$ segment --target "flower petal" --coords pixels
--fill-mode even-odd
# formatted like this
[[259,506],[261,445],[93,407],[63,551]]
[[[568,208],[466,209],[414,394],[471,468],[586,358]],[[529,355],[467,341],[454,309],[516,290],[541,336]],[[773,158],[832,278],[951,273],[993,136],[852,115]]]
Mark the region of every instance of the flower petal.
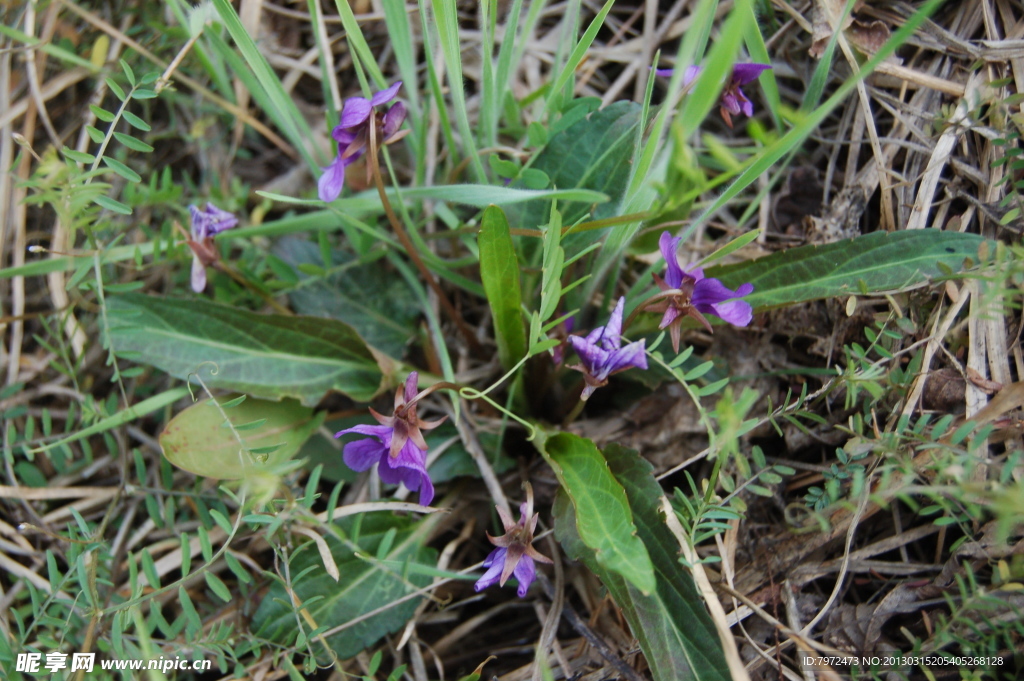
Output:
[[[703,312],[708,311],[701,308],[716,304],[748,294],[753,290],[752,285],[743,293],[729,289],[719,280],[714,278],[703,278],[695,284],[691,301],[693,305]],[[741,290],[745,289],[749,285],[744,285]]]
[[318,196],[321,201],[328,202],[332,202],[339,197],[343,187],[345,178],[345,169],[348,163],[339,156],[329,166],[323,169],[323,173],[319,179],[318,184]]
[[394,84],[382,91],[375,93],[370,101],[371,106],[379,106],[391,101],[396,95],[402,85],[402,81],[396,81]]
[[523,555],[516,566],[513,573],[519,583],[517,591],[517,595],[521,598],[525,597],[530,587],[536,576],[534,560],[527,555]]
[[201,293],[205,289],[207,282],[205,267],[198,256],[193,253],[193,260],[191,272],[191,285],[193,290],[197,293]]
[[631,343],[624,347],[611,353],[608,361],[605,367],[608,375],[631,368],[647,369],[647,364],[645,352],[645,340],[644,339]]
[[593,372],[607,360],[607,353],[598,346],[589,342],[586,338],[575,336],[570,336],[568,340],[569,344],[577,354],[588,372]]
[[386,112],[383,118],[382,133],[383,140],[386,141],[396,133],[403,123],[407,114],[407,109],[403,103],[397,102]]
[[358,127],[364,124],[369,118],[372,112],[372,102],[363,97],[357,96],[346,99],[344,103],[339,125],[335,127],[332,132],[332,136],[339,134],[349,129]]
[[664,231],[659,240],[659,248],[667,266],[666,274],[664,279],[670,288],[675,289],[680,288],[683,280],[684,272],[678,263],[677,252],[679,243],[683,240],[680,236],[673,238],[670,232]]
[[377,438],[383,442],[390,441],[393,433],[393,428],[381,425],[362,424],[357,425],[337,432],[334,437],[338,438],[343,435],[354,434],[368,435]]
[[748,63],[736,63],[733,68],[731,81],[739,85],[744,85],[757,79],[764,71],[772,68],[770,64]]
[[484,575],[474,584],[474,591],[479,592],[498,583],[502,571],[506,549],[502,548],[497,548],[492,551],[484,562],[484,566],[488,568]]
[[621,344],[621,333],[625,300],[625,296],[621,296],[612,312],[608,322],[604,328],[600,343],[602,349],[609,351],[614,350],[619,348]]
[[387,450],[379,439],[366,438],[351,442],[345,445],[343,452],[343,460],[348,467],[356,471],[364,471],[368,469],[374,464],[387,456]]
[[663,69],[654,69],[655,75],[665,77],[671,77],[674,72],[674,68],[665,68]]
[[434,494],[433,485],[425,466],[425,452],[419,449],[411,440],[407,440],[396,457],[386,456],[382,458],[379,473],[382,481],[388,484],[395,484],[402,483],[412,491],[420,490],[420,503],[427,506],[433,498]]
[[406,379],[404,393],[406,405],[412,401],[418,392],[418,372],[411,372]]
[[716,315],[727,322],[740,327],[746,326],[752,321],[752,308],[746,301],[739,300],[716,304],[711,306],[712,310],[706,311]]
[[702,70],[702,67],[695,65],[691,65],[684,71],[683,82],[684,86],[688,85],[694,81],[699,75]]
[[721,100],[722,106],[732,114],[737,115],[742,112],[741,106],[739,100],[736,95],[731,92],[727,92],[722,95]]
[[213,204],[208,202],[205,213],[208,221],[208,230],[207,235],[216,234],[234,227],[238,224],[238,220],[235,215],[227,211],[220,209]]

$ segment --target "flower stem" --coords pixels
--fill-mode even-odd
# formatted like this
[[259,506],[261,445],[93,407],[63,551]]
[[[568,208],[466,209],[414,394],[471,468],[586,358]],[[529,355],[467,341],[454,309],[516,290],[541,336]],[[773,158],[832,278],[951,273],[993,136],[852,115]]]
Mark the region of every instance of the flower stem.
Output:
[[437,296],[441,306],[465,338],[473,353],[477,355],[482,354],[483,348],[473,332],[466,324],[420,257],[409,236],[395,213],[387,196],[377,155],[378,151],[376,135],[376,124],[369,125],[368,156],[371,172],[387,217],[403,247],[416,267]]

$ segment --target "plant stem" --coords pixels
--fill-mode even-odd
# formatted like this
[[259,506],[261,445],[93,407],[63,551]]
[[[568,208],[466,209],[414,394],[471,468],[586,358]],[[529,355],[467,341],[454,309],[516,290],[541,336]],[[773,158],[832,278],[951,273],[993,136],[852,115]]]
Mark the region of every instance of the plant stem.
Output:
[[376,126],[372,121],[369,127],[368,158],[373,178],[386,214],[399,240],[416,267],[437,296],[441,306],[465,338],[474,354],[481,355],[483,348],[473,332],[465,323],[420,257],[406,231],[394,211],[387,196],[380,168],[376,135]]

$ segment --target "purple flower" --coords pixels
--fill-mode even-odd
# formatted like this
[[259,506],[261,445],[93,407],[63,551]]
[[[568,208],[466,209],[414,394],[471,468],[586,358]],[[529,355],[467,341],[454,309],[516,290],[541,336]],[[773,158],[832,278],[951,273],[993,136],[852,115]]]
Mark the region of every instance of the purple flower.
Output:
[[363,155],[369,142],[370,125],[374,125],[378,147],[399,139],[398,130],[406,116],[406,107],[400,102],[394,104],[383,114],[375,109],[393,100],[403,83],[399,81],[382,91],[375,93],[371,99],[360,97],[350,97],[344,103],[339,125],[332,130],[332,137],[339,144],[336,158],[325,170],[318,183],[318,193],[320,200],[327,202],[337,199],[341,192],[345,178],[345,169]]
[[220,258],[213,240],[214,235],[238,225],[238,219],[231,213],[220,209],[211,203],[207,203],[206,210],[201,210],[194,205],[189,206],[191,222],[191,238],[186,242],[193,253],[193,260],[191,276],[191,284],[194,291],[198,293],[205,289],[207,281],[205,268],[213,264]]
[[647,369],[644,340],[637,341],[621,347],[621,330],[625,299],[621,296],[606,326],[596,328],[586,336],[569,336],[569,342],[581,360],[581,364],[568,367],[582,372],[586,383],[580,399],[586,401],[596,389],[607,384],[609,376],[632,367]]
[[[720,113],[728,126],[732,128],[732,115],[744,114],[749,117],[753,115],[753,104],[742,91],[741,86],[749,84],[758,78],[764,71],[773,68],[769,65],[753,63],[736,63],[729,80],[720,96]],[[689,66],[684,74],[684,87],[694,81],[703,68],[698,66]],[[671,76],[675,69],[656,69],[655,74],[662,76]]]
[[678,353],[681,322],[687,315],[699,322],[711,333],[711,325],[703,315],[711,314],[737,326],[747,326],[752,318],[752,308],[746,301],[734,300],[750,294],[754,287],[749,283],[744,284],[734,291],[729,289],[717,278],[705,278],[702,268],[697,267],[687,272],[680,267],[676,255],[681,238],[673,238],[667,230],[660,236],[659,247],[667,265],[664,280],[656,274],[652,275],[662,292],[656,296],[656,301],[646,306],[644,310],[664,313],[659,328],[669,328],[674,351]]
[[394,414],[388,418],[370,408],[370,412],[380,425],[359,425],[337,432],[335,438],[351,432],[371,436],[345,444],[343,458],[346,465],[357,471],[367,470],[375,463],[379,463],[380,480],[388,484],[404,483],[410,491],[420,490],[420,504],[429,505],[434,495],[434,489],[425,465],[427,445],[420,430],[436,429],[447,417],[432,422],[419,419],[417,413],[418,372],[411,372],[403,386],[396,391]]
[[534,560],[551,565],[552,560],[538,552],[532,545],[539,515],[533,513],[533,501],[532,488],[526,483],[527,501],[520,505],[520,519],[518,523],[513,522],[508,512],[500,506],[496,506],[506,533],[500,537],[494,537],[487,535],[490,542],[496,546],[482,563],[487,572],[475,583],[474,590],[479,592],[497,583],[503,586],[510,576],[514,575],[519,583],[517,594],[520,598],[524,598],[536,576]]

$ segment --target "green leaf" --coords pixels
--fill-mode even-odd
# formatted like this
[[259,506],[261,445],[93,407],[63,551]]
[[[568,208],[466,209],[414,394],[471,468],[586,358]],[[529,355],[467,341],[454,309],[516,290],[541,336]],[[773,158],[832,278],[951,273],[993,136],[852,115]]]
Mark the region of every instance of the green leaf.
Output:
[[499,356],[502,365],[507,371],[526,354],[526,335],[521,310],[522,303],[519,265],[508,222],[503,211],[495,205],[484,210],[478,235],[481,278],[491,310]]
[[[350,254],[334,249],[326,266],[336,270],[324,279],[311,281],[306,277],[301,277],[302,283],[288,294],[292,306],[299,314],[336,319],[351,325],[368,344],[395,358],[401,358],[409,341],[417,335],[416,323],[421,313],[415,297],[405,282],[378,262],[359,264]],[[304,239],[287,238],[279,241],[273,252],[283,260],[302,271],[303,265],[323,265],[322,254],[317,246]]]
[[[94,202],[104,208],[113,212],[124,215],[132,215],[132,209],[127,205],[105,195],[100,195],[93,198]],[[104,162],[109,159],[104,158]]]
[[105,138],[105,134],[101,131],[94,127],[90,125],[86,125],[85,128],[89,137],[93,143],[97,144],[101,144]]
[[109,88],[119,100],[124,101],[126,98],[124,91],[111,77],[108,77],[104,80]]
[[68,147],[64,147],[61,152],[69,159],[79,163],[90,164],[95,162],[96,158],[93,154],[85,152],[81,152],[71,149]]
[[154,151],[153,147],[139,139],[125,133],[115,132],[112,135],[125,146],[135,151],[148,153]]
[[213,593],[226,603],[231,602],[232,598],[231,592],[223,581],[211,571],[208,570],[204,572],[204,577],[208,585]]
[[658,587],[649,595],[644,595],[620,576],[610,572],[596,561],[594,553],[581,542],[575,528],[575,513],[565,494],[559,492],[554,511],[556,536],[572,558],[583,562],[602,579],[625,616],[642,649],[656,681],[674,681],[678,679],[697,679],[701,681],[727,681],[731,678],[717,633],[690,575],[678,561],[676,540],[664,523],[659,502],[663,492],[654,478],[652,466],[635,452],[612,444],[604,452],[612,473],[625,490],[640,537],[649,552],[655,572]]
[[104,157],[102,160],[109,168],[122,177],[132,183],[140,183],[142,178],[133,170],[125,164],[110,157]]
[[965,270],[965,258],[978,263],[978,249],[985,239],[977,235],[931,229],[892,232],[876,232],[830,244],[798,247],[739,264],[709,268],[704,274],[720,279],[730,289],[750,281],[754,286],[754,292],[743,299],[756,308],[766,308],[825,298],[862,293],[862,283],[868,294],[890,291],[903,291],[928,284],[931,279],[943,276],[942,266],[956,272]]
[[[539,317],[541,322],[547,321],[555,313],[562,294],[561,276],[564,265],[564,250],[561,246],[561,231],[562,223],[560,214],[553,205],[549,222],[544,234],[541,298]],[[537,339],[531,338],[531,342]]]
[[89,107],[93,114],[101,121],[110,123],[115,120],[116,116],[115,114],[97,105],[90,105]]
[[[641,107],[634,102],[622,101],[613,104],[572,125],[567,129],[552,136],[531,167],[547,174],[553,186],[561,189],[591,190],[604,193],[611,201],[594,212],[594,218],[608,217],[614,214],[628,179],[635,138],[640,121]],[[548,222],[548,206],[540,202],[534,202],[510,214],[510,220],[516,227],[535,228]],[[593,202],[570,201],[560,204],[564,224],[572,224],[591,211]],[[597,236],[589,235],[586,239],[591,242]]]
[[[165,456],[173,465],[195,474],[216,479],[243,479],[253,470],[261,470],[291,459],[322,421],[325,412],[316,413],[293,400],[274,402],[255,399],[248,400],[223,413],[210,399],[191,406],[172,418],[158,438]],[[224,413],[228,415],[232,423],[242,423],[255,420],[262,423],[257,427],[241,432],[224,427]],[[277,444],[282,445],[262,460],[245,450]],[[222,517],[219,513],[213,517],[219,525]],[[231,524],[224,518],[230,533]]]
[[145,121],[135,114],[126,110],[122,112],[122,116],[131,126],[144,132],[147,132],[151,130],[151,126]]
[[569,433],[559,433],[549,437],[539,430],[536,446],[552,467],[563,489],[571,500],[576,516],[575,528],[582,542],[594,551],[596,560],[603,568],[622,577],[644,594],[651,594],[656,588],[654,569],[645,546],[638,536],[625,491],[612,475],[607,461],[591,440]]
[[[326,539],[341,576],[337,583],[326,571],[316,547],[310,541],[293,554],[290,564],[290,574],[304,574],[292,584],[295,597],[302,603],[320,597],[304,606],[319,627],[330,628],[347,623],[371,611],[394,602],[416,589],[428,585],[432,580],[425,571],[396,569],[369,557],[375,556],[385,535],[394,528],[398,531],[385,559],[390,562],[432,568],[436,562],[436,550],[422,545],[426,532],[437,521],[431,517],[418,523],[386,513],[368,513],[343,519],[331,527],[338,535],[328,534]],[[421,598],[412,598],[359,622],[329,637],[327,642],[341,659],[349,658],[371,647],[384,635],[398,631],[415,611]],[[252,629],[258,635],[283,643],[294,639],[296,632],[296,616],[290,604],[293,600],[276,581],[262,601],[253,617]]]
[[111,343],[117,352],[132,351],[139,353],[138,362],[155,366],[182,380],[199,371],[207,386],[232,390],[267,399],[294,397],[309,405],[316,404],[328,391],[337,390],[358,401],[369,401],[382,386],[382,372],[366,344],[350,326],[339,321],[300,316],[265,315],[212,303],[204,300],[159,298],[136,294],[108,298]]

